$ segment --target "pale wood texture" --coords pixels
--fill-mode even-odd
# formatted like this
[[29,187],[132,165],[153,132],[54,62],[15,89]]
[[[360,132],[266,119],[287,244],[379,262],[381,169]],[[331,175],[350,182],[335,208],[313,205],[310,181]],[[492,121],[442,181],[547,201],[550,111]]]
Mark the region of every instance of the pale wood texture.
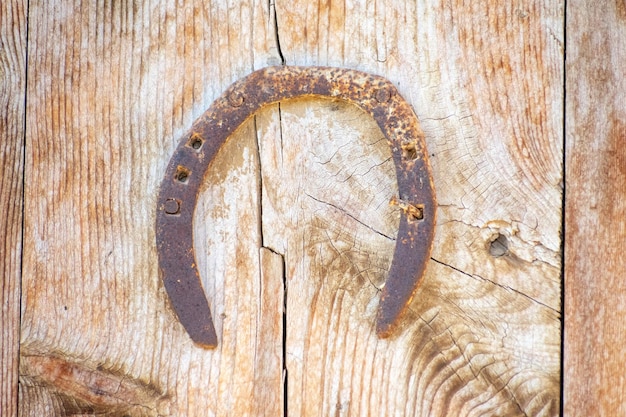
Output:
[[2,304],[0,312],[0,416],[17,416],[18,394],[18,369],[20,322],[20,294],[22,242],[24,133],[26,73],[26,24],[27,2],[18,0],[0,2],[0,242],[0,289]]
[[[371,416],[553,416],[559,413],[560,327],[560,229],[562,153],[563,11],[560,4],[539,1],[523,5],[502,2],[417,4],[387,0],[354,2],[191,1],[81,2],[31,2],[27,126],[28,138],[22,334],[22,415],[90,414],[106,411],[112,415],[244,415]],[[372,120],[348,104],[326,101],[291,101],[270,106],[245,123],[226,144],[208,173],[194,220],[198,263],[218,330],[219,346],[214,352],[194,347],[176,319],[159,279],[154,240],[155,199],[163,172],[180,136],[229,83],[258,68],[284,61],[288,64],[342,66],[373,72],[391,79],[416,110],[427,138],[439,203],[439,216],[432,262],[399,332],[386,341],[376,338],[373,320],[392,255],[399,213],[387,203],[398,192],[388,146]]]
[[626,415],[626,382],[623,377],[626,360],[626,312],[624,298],[626,293],[624,244],[626,237],[626,111],[624,104],[626,85],[624,66],[626,59],[626,4],[622,2],[608,2],[601,7],[589,0],[568,7],[567,17],[568,31],[567,44],[566,163],[565,304],[564,357],[564,416],[584,415],[605,416]]

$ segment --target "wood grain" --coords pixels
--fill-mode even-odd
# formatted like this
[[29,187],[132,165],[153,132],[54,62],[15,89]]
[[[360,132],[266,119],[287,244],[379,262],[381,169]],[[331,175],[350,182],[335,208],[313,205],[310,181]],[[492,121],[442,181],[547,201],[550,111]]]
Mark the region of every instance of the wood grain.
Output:
[[[383,1],[343,3],[240,1],[84,2],[31,3],[27,127],[27,170],[22,335],[22,415],[37,415],[46,408],[54,415],[85,414],[101,411],[138,415],[334,415],[443,416],[508,415],[555,416],[559,411],[561,142],[562,111],[563,11],[559,5],[537,1],[523,6],[496,2],[421,5],[410,2]],[[398,192],[389,149],[375,123],[352,106],[332,101],[291,101],[268,107],[244,124],[225,145],[207,174],[193,224],[200,273],[215,319],[220,346],[213,352],[193,346],[169,306],[157,269],[154,235],[155,200],[161,177],[179,137],[229,83],[258,68],[282,62],[289,64],[335,65],[373,72],[391,79],[415,109],[426,134],[440,207],[433,259],[401,331],[386,341],[376,338],[373,321],[397,234],[398,211],[387,203]],[[125,389],[123,398],[107,387],[117,383]]]
[[22,238],[24,155],[24,133],[26,73],[26,29],[27,2],[18,0],[11,0],[0,3],[0,238],[1,242],[0,257],[0,270],[2,307],[0,311],[0,416],[16,416],[18,401],[18,375],[20,320],[20,301]]
[[626,334],[622,324],[626,316],[623,297],[626,287],[623,277],[626,266],[623,250],[626,233],[624,218],[626,214],[626,113],[623,102],[626,86],[623,67],[626,57],[623,40],[626,35],[626,9],[623,2],[610,2],[600,9],[590,0],[568,8],[568,29],[567,45],[566,162],[567,174],[565,256],[564,410],[564,416],[592,415],[609,416],[626,414],[626,385],[623,379]]
[[[26,211],[24,265],[22,355],[66,360],[68,367],[120,377],[138,387],[148,386],[170,399],[158,408],[142,402],[143,394],[138,390],[136,401],[145,415],[244,415],[252,406],[251,397],[262,401],[261,388],[275,396],[283,392],[281,384],[265,384],[277,374],[281,383],[282,371],[260,367],[267,377],[254,370],[256,322],[247,307],[259,305],[258,235],[255,187],[249,192],[232,193],[233,199],[242,203],[226,211],[223,200],[218,200],[229,233],[233,251],[218,241],[226,256],[218,271],[239,266],[240,278],[229,272],[227,281],[206,280],[214,312],[234,318],[230,323],[220,322],[221,349],[215,352],[199,349],[192,345],[168,304],[157,270],[154,230],[157,188],[178,137],[227,85],[257,67],[281,61],[271,50],[275,43],[266,2],[114,2],[31,2],[29,63],[28,141],[27,166],[31,175],[25,193]],[[53,398],[51,416],[87,412],[97,406],[85,392],[102,390],[85,379],[72,386],[43,379],[24,365],[21,378],[31,382],[21,410],[23,415],[40,415],[36,398]],[[212,176],[226,178],[236,161],[247,164],[255,158],[256,139],[252,132],[249,158],[230,162]],[[243,183],[254,181],[258,171],[252,165],[231,175]],[[246,207],[252,208],[248,220],[234,216]],[[232,152],[226,151],[221,161],[230,161]],[[234,147],[248,142],[233,137]],[[264,354],[270,355],[271,349],[263,346]]]
[[[385,415],[557,415],[559,411],[560,279],[560,209],[562,190],[563,8],[555,3],[444,2],[425,5],[412,2],[352,2],[330,7],[320,0],[301,8],[276,5],[281,50],[287,64],[305,64],[351,66],[384,75],[396,82],[401,93],[412,102],[425,132],[433,166],[440,211],[432,261],[423,286],[413,305],[416,323],[406,325],[398,345],[366,349],[369,364],[381,375],[369,374],[364,384],[350,386],[356,399],[349,408],[337,389],[325,398],[326,414],[332,404],[344,404],[341,415],[361,415],[383,409]],[[323,373],[330,379],[328,367],[310,362],[305,365],[309,374]],[[395,375],[397,363],[385,355],[405,358],[401,365],[412,370]],[[304,391],[295,391],[289,378],[290,399],[301,396]],[[332,373],[349,373],[353,366],[348,364]],[[318,339],[308,336],[310,347]]]

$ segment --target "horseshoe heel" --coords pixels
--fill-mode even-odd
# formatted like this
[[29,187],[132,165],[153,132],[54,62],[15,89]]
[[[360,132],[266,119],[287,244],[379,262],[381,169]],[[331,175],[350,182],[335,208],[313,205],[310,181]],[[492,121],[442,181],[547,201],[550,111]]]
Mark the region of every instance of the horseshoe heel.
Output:
[[376,320],[376,329],[379,337],[389,337],[420,284],[433,242],[436,208],[434,188],[423,134],[416,116],[410,106],[400,95],[392,83],[381,77],[353,70],[323,67],[268,67],[254,72],[230,86],[193,125],[189,132],[183,136],[169,163],[161,185],[157,203],[156,236],[159,264],[164,285],[180,321],[194,342],[204,347],[212,348],[217,346],[217,338],[209,306],[202,287],[194,255],[192,221],[200,186],[210,163],[231,133],[249,117],[265,105],[302,96],[321,97],[346,101],[357,106],[373,117],[390,144],[398,182],[399,198],[393,198],[391,202],[402,209],[395,251],[387,280],[382,292]]

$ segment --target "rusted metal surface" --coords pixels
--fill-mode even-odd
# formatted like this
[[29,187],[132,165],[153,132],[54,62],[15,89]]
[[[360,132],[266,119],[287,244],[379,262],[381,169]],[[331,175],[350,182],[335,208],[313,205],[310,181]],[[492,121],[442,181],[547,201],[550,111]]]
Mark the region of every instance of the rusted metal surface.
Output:
[[399,197],[392,200],[402,211],[394,255],[386,283],[382,291],[376,325],[377,334],[381,337],[389,336],[418,288],[429,256],[434,234],[436,207],[434,188],[423,134],[416,116],[410,106],[400,95],[392,83],[381,77],[353,70],[323,67],[282,67],[266,68],[255,72],[231,85],[194,124],[181,140],[171,159],[161,186],[157,204],[156,236],[159,261],[163,282],[178,317],[194,342],[205,347],[216,347],[217,339],[208,302],[202,287],[194,255],[192,221],[201,182],[210,163],[231,133],[249,117],[265,105],[298,97],[323,97],[353,103],[373,117],[390,144],[397,175]]

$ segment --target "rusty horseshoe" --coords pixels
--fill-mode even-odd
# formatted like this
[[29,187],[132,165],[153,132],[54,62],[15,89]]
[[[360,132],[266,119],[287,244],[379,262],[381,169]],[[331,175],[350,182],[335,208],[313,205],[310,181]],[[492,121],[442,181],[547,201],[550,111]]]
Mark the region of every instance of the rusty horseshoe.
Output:
[[394,255],[386,282],[382,292],[376,320],[376,330],[379,337],[388,337],[415,293],[423,275],[433,241],[436,210],[435,193],[423,134],[416,116],[408,103],[402,98],[393,84],[384,78],[358,71],[338,68],[281,66],[262,69],[254,72],[230,86],[193,125],[182,138],[170,161],[161,185],[157,202],[156,235],[159,264],[164,285],[178,318],[194,342],[204,347],[212,348],[217,346],[217,338],[208,302],[201,283],[194,254],[192,221],[200,186],[209,165],[222,145],[236,128],[263,106],[280,101],[305,96],[344,100],[357,106],[374,118],[390,145],[396,169],[399,197],[390,201],[402,210]]

